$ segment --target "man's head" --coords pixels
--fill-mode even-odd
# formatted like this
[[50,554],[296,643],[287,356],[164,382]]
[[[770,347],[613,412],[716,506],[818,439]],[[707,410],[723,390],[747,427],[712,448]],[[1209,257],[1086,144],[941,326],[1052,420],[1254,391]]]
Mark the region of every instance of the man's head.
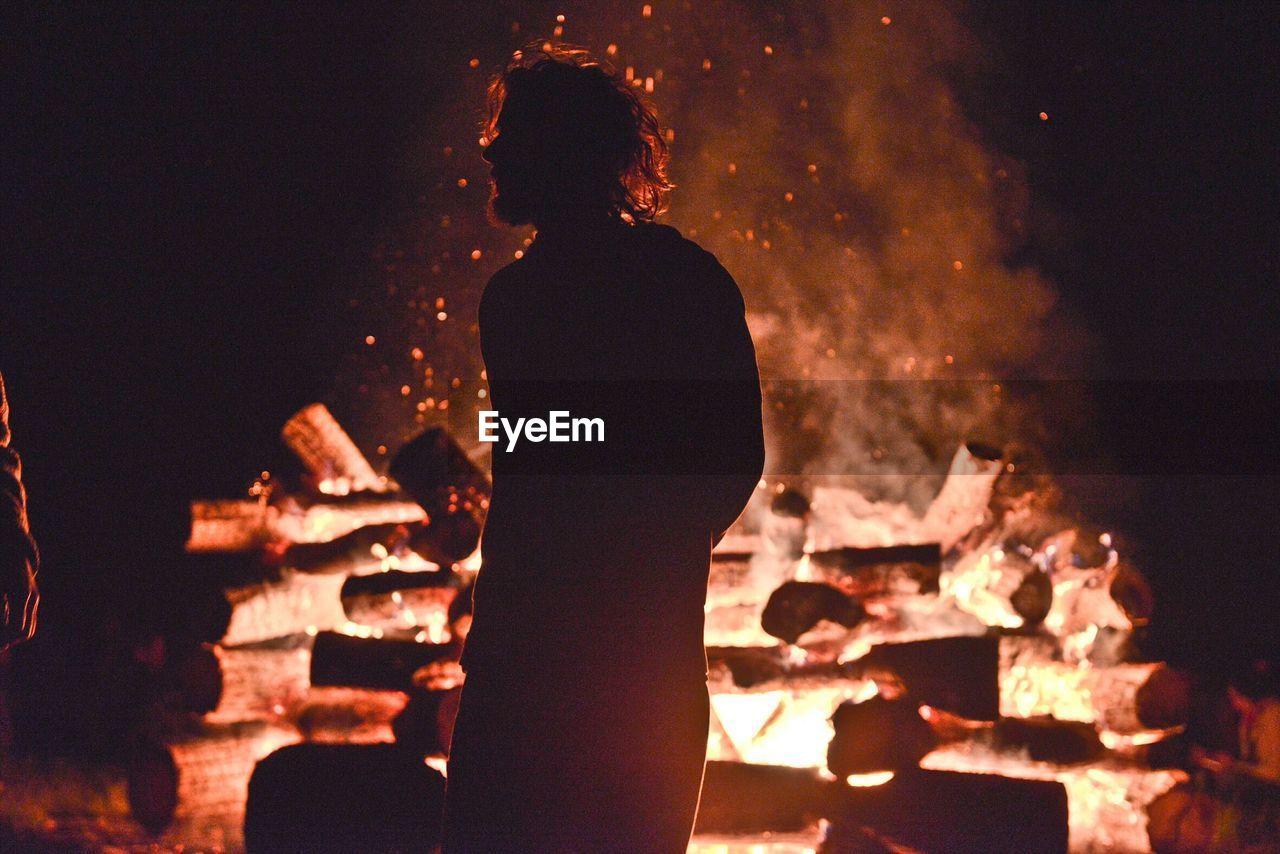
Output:
[[492,166],[493,189],[489,204],[492,221],[515,225],[608,216],[626,220],[652,219],[664,210],[670,184],[666,176],[667,150],[654,112],[624,80],[580,50],[542,47],[517,52],[502,74],[489,85],[484,157]]

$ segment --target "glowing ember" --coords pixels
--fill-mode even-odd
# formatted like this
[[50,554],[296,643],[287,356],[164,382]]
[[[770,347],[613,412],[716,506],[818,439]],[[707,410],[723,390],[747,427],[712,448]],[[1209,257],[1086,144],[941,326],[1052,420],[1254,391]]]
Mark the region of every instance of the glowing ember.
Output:
[[893,779],[896,774],[892,771],[883,771],[861,774],[852,774],[847,776],[845,781],[849,786],[862,788],[863,787],[872,787],[882,785]]

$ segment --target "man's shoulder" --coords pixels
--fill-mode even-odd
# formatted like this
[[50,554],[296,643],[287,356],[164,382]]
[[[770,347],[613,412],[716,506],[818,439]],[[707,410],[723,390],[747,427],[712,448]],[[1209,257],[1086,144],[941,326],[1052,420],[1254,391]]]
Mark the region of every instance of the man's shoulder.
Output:
[[686,237],[676,228],[669,225],[650,222],[641,222],[635,226],[642,239],[654,246],[663,248],[668,252],[687,260],[691,259],[705,264],[710,263],[720,264],[715,255],[705,249],[698,243]]
[[506,264],[491,275],[486,288],[507,286],[527,276],[530,268],[530,262],[522,258]]
[[493,306],[500,302],[512,298],[520,289],[521,283],[529,277],[529,264],[527,260],[520,259],[507,264],[492,274],[485,286],[481,299],[481,307]]
[[741,310],[743,300],[736,282],[715,254],[682,234],[677,228],[663,224],[647,223],[642,226],[649,232],[648,239],[662,247],[662,251],[672,262],[671,269],[685,297],[700,296],[718,302],[727,302]]

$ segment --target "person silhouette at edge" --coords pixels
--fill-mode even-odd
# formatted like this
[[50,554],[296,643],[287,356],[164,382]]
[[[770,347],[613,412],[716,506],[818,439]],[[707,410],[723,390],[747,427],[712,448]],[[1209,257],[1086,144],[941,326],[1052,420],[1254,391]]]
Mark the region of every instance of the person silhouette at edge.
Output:
[[601,422],[601,433],[563,442],[535,430],[493,444],[493,485],[475,588],[473,620],[461,658],[466,675],[449,756],[443,841],[444,852],[535,851],[684,852],[691,836],[703,778],[709,719],[704,613],[711,550],[745,507],[762,474],[764,452],[759,375],[739,287],[714,257],[670,227],[651,221],[665,209],[667,151],[653,110],[616,74],[580,50],[536,48],[519,52],[490,86],[484,158],[491,166],[490,220],[495,224],[535,226],[536,238],[520,258],[491,277],[479,307],[479,328],[492,408],[510,422],[560,412]]
[[35,632],[39,599],[36,576],[39,561],[37,548],[29,530],[20,457],[10,446],[8,419],[9,408],[2,375],[0,377],[0,651],[31,638]]

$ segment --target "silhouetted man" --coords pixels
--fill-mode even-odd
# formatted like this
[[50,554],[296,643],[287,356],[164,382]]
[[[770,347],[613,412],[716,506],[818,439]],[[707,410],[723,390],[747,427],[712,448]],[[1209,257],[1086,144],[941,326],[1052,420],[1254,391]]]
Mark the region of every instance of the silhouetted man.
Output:
[[445,851],[685,851],[692,828],[704,767],[709,711],[702,630],[710,549],[744,507],[762,472],[763,444],[758,374],[739,289],[714,256],[652,219],[664,208],[666,151],[655,115],[624,82],[580,52],[534,50],[517,56],[490,88],[486,159],[492,166],[491,219],[513,225],[534,224],[538,235],[521,259],[498,272],[488,284],[480,308],[480,334],[493,408],[510,423],[562,413],[603,422],[603,441],[555,442],[538,430],[494,444],[493,489],[474,597],[474,619],[461,661],[467,672],[448,768]]

